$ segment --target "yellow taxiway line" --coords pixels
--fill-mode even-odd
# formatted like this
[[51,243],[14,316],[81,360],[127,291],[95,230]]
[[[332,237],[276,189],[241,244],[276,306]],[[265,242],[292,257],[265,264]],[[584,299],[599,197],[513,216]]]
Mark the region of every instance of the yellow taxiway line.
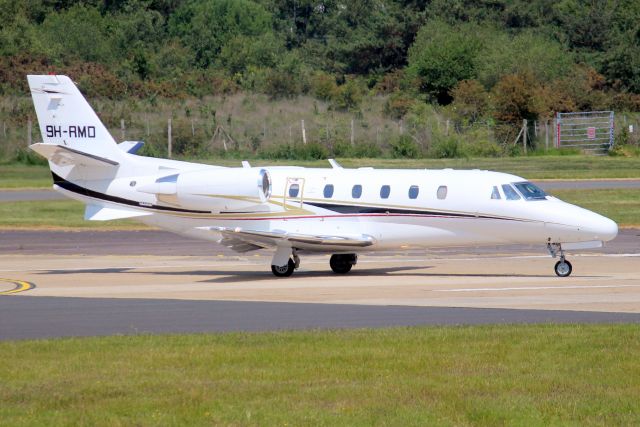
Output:
[[16,286],[14,288],[6,291],[0,291],[0,295],[8,295],[17,293],[27,291],[36,287],[35,284],[29,282],[11,279],[0,278],[0,282],[10,283]]

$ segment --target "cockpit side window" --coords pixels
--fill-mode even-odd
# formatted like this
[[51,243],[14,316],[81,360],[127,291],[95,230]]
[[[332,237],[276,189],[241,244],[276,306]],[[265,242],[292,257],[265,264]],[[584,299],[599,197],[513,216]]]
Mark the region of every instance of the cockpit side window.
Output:
[[525,200],[546,200],[546,193],[541,189],[535,185],[530,182],[524,182],[512,183],[517,189],[521,193]]
[[493,187],[491,195],[491,199],[497,200],[501,199],[501,195],[500,194],[497,186],[493,186]]
[[503,184],[502,187],[504,193],[507,200],[518,200],[522,198],[520,196],[511,185],[507,184]]

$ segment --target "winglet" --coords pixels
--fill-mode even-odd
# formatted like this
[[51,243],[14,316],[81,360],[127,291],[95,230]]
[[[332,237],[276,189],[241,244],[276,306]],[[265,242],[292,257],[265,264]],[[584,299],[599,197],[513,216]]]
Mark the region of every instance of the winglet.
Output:
[[334,159],[328,159],[328,161],[332,167],[332,168],[337,169],[342,169],[343,167]]

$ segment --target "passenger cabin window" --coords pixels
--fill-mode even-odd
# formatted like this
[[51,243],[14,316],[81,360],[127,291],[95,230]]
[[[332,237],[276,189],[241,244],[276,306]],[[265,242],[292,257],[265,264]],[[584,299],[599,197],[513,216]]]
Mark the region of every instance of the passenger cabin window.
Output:
[[334,192],[334,188],[333,184],[328,184],[324,186],[323,194],[325,198],[330,198],[332,197]]
[[541,189],[535,185],[529,182],[521,182],[517,183],[512,183],[517,189],[521,193],[525,200],[546,200],[546,193]]
[[448,191],[448,190],[447,186],[439,186],[437,192],[437,198],[441,200],[442,200],[446,199]]
[[297,197],[299,193],[299,188],[300,190],[299,184],[291,184],[291,185],[289,188],[289,196],[293,198]]
[[415,199],[418,197],[419,191],[419,187],[415,185],[413,185],[409,188],[408,193],[408,195],[410,199]]
[[383,199],[385,199],[389,198],[390,194],[390,186],[388,185],[382,185],[380,189],[380,197]]
[[507,200],[517,200],[521,199],[521,198],[517,192],[508,184],[503,184],[502,187],[504,193]]
[[501,197],[497,186],[493,186],[493,189],[491,195],[491,199],[497,200],[501,199]]
[[352,189],[352,197],[358,199],[356,198],[360,198],[362,194],[362,185],[361,185],[357,184],[359,185],[354,185]]

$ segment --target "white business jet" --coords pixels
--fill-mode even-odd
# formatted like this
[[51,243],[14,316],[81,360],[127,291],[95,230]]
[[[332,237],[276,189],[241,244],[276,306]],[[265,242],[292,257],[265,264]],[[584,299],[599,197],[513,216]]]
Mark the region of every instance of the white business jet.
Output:
[[521,243],[545,245],[552,256],[559,257],[554,270],[559,277],[569,276],[573,269],[562,250],[600,247],[618,234],[616,222],[590,211],[558,200],[523,178],[508,174],[477,170],[378,170],[370,168],[347,169],[330,159],[331,168],[273,167],[252,167],[245,161],[242,167],[230,168],[134,155],[142,143],[126,141],[118,145],[69,77],[49,75],[29,75],[28,80],[44,142],[31,145],[32,149],[48,159],[56,191],[86,204],[85,219],[96,221],[130,218],[186,236],[214,241],[239,252],[273,248],[272,273],[280,277],[290,276],[300,264],[300,253],[315,252],[332,254],[329,267],[336,273],[348,273],[357,261],[357,253],[412,247],[472,246]]

